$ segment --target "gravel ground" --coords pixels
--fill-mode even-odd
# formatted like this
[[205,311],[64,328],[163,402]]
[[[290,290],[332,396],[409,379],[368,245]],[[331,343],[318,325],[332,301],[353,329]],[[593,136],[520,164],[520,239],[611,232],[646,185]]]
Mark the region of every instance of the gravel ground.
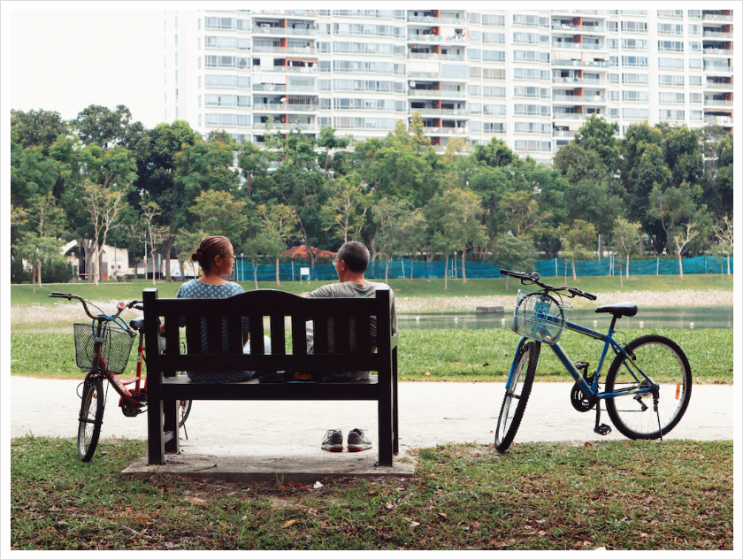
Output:
[[[681,302],[686,306],[733,307],[733,291],[705,290],[707,291],[680,290],[672,292],[657,292],[643,291],[599,293],[596,303],[576,298],[574,302],[577,308],[587,308],[626,301],[635,302],[640,308],[649,307],[671,307]],[[453,297],[414,297],[397,299],[397,309],[399,313],[412,312],[431,312],[467,310],[474,311],[477,306],[502,306],[506,309],[513,309],[516,296],[515,289],[512,295],[507,296]],[[11,311],[11,323],[47,323],[57,321],[84,321],[86,317],[79,303],[60,302],[50,306],[12,306]],[[116,300],[95,302],[103,311],[112,312],[115,308]],[[121,316],[126,320],[142,315],[137,311],[126,310]]]

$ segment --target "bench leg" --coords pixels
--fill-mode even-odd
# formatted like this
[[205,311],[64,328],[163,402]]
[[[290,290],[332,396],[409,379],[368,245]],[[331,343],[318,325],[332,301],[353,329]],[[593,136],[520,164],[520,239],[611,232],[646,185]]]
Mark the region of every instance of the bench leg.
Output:
[[393,424],[393,452],[396,456],[399,452],[399,433],[398,410],[398,378],[397,347],[395,347],[393,351],[392,382],[393,385],[392,390]]
[[160,465],[165,464],[165,457],[163,439],[163,410],[162,401],[158,400],[150,400],[148,403],[148,464],[153,465]]
[[380,367],[379,378],[380,389],[378,405],[379,439],[379,466],[392,466],[394,438],[393,431],[393,384],[391,376],[391,360],[386,372],[384,366]]
[[172,439],[165,441],[164,447],[165,453],[179,453],[180,450],[179,445],[178,409],[178,401],[172,400],[174,401],[166,401],[163,403],[164,409],[164,423],[163,430],[165,433],[172,432],[173,436]]

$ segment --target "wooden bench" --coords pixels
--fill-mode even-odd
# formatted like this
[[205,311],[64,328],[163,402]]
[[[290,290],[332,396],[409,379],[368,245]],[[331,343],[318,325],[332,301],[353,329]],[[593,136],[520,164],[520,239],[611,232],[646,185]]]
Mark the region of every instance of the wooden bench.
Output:
[[[376,298],[306,298],[277,290],[256,290],[223,299],[159,299],[156,288],[148,288],[143,291],[148,387],[148,448],[149,464],[165,464],[165,453],[179,452],[179,439],[176,401],[181,400],[290,400],[368,400],[377,401],[379,466],[392,466],[393,454],[398,454],[397,362],[398,335],[392,335],[389,288],[377,288]],[[379,373],[367,382],[341,383],[259,383],[255,380],[233,383],[196,383],[177,375],[176,371],[203,371],[371,371]],[[207,349],[220,348],[219,352],[205,354],[192,350],[201,348],[200,319],[205,317],[207,326]],[[243,354],[242,316],[250,317],[250,354]],[[187,349],[184,353],[179,343],[178,317],[185,317]],[[314,354],[307,354],[306,323],[313,320],[314,336]],[[270,319],[271,354],[264,353],[264,316]],[[370,320],[374,316],[377,320],[377,352],[372,351]],[[160,348],[158,318],[165,321],[165,345],[157,353],[151,349]],[[223,319],[227,321],[228,352],[222,352],[221,327]],[[287,352],[285,332],[287,318],[291,320],[292,348]],[[351,351],[349,324],[352,320],[355,325],[355,349]],[[334,339],[330,345],[328,323],[334,321]]]

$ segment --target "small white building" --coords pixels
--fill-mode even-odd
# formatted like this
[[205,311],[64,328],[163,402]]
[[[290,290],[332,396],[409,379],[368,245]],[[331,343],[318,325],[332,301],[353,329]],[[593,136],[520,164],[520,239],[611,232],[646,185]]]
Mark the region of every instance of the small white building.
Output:
[[[117,277],[118,276],[133,273],[130,268],[128,250],[108,245],[103,245],[100,250],[99,261],[100,280]],[[67,261],[77,268],[78,274],[86,275],[85,264],[84,251],[79,248],[77,240],[73,240],[66,244],[62,249],[62,253]]]

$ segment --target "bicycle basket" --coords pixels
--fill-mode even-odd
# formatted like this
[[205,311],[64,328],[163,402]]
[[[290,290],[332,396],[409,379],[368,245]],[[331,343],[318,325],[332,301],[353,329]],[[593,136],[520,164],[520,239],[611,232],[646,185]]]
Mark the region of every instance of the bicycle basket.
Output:
[[541,292],[530,293],[524,290],[519,290],[516,307],[511,327],[513,331],[522,336],[550,344],[556,344],[563,332],[568,315],[573,305],[560,303],[552,297]]
[[100,339],[101,343],[101,355],[103,359],[100,364],[93,365],[94,355],[94,349],[98,325],[77,323],[73,325],[75,342],[76,358],[77,365],[80,369],[89,370],[106,367],[109,371],[115,374],[121,374],[125,370],[135,337],[126,330],[106,324],[102,327]]

